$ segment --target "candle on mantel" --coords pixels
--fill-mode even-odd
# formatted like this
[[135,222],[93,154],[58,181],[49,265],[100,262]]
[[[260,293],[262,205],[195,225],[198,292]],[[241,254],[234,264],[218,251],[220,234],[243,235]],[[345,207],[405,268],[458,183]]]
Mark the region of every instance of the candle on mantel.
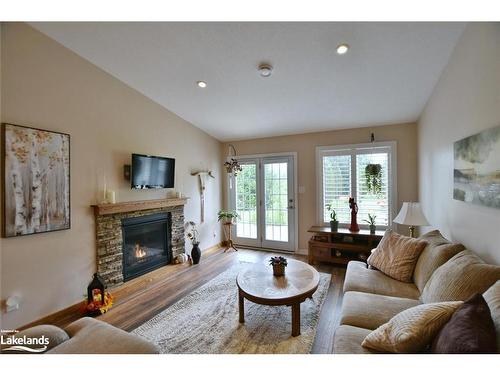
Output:
[[116,196],[114,191],[110,190],[109,190],[107,191],[106,192],[106,199],[107,203],[115,204],[116,202]]
[[106,176],[104,176],[104,180],[103,197],[103,202],[106,203],[107,199],[107,189]]

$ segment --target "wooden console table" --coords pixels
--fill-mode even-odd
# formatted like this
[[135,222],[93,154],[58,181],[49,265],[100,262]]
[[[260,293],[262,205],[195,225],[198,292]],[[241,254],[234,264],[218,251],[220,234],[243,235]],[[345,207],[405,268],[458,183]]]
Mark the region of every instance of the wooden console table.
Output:
[[308,260],[311,265],[315,261],[332,263],[346,265],[350,260],[366,261],[371,252],[371,250],[377,246],[384,234],[384,231],[376,231],[375,234],[370,234],[369,230],[361,230],[358,232],[352,232],[347,229],[339,228],[337,232],[332,232],[330,227],[318,226],[313,226],[307,231],[313,234],[309,241]]

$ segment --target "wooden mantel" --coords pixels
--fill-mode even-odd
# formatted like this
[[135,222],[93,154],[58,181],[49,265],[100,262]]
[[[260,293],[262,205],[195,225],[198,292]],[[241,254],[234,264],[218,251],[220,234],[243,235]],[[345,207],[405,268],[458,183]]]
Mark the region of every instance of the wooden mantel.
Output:
[[111,204],[102,204],[92,205],[95,215],[98,216],[137,211],[169,207],[184,205],[187,203],[188,198],[168,198],[166,199],[146,200],[140,201],[136,201],[122,202]]

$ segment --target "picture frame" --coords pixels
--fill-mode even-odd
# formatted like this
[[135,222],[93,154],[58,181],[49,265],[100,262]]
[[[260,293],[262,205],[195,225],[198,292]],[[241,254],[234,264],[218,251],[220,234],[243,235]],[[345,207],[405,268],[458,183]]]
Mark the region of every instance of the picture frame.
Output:
[[3,170],[1,178],[3,197],[3,214],[2,237],[8,238],[71,229],[71,138],[69,134],[38,128],[8,123],[1,123],[1,159]]
[[456,200],[477,205],[500,209],[500,126],[497,126],[454,142],[453,197]]

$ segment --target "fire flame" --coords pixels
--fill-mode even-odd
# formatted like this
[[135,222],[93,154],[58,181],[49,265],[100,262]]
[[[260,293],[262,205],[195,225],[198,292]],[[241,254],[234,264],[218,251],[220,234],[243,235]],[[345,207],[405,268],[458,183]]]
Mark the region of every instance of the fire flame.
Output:
[[135,251],[135,257],[138,258],[142,258],[146,256],[146,252],[143,247],[142,247],[138,244],[136,244],[134,249]]

